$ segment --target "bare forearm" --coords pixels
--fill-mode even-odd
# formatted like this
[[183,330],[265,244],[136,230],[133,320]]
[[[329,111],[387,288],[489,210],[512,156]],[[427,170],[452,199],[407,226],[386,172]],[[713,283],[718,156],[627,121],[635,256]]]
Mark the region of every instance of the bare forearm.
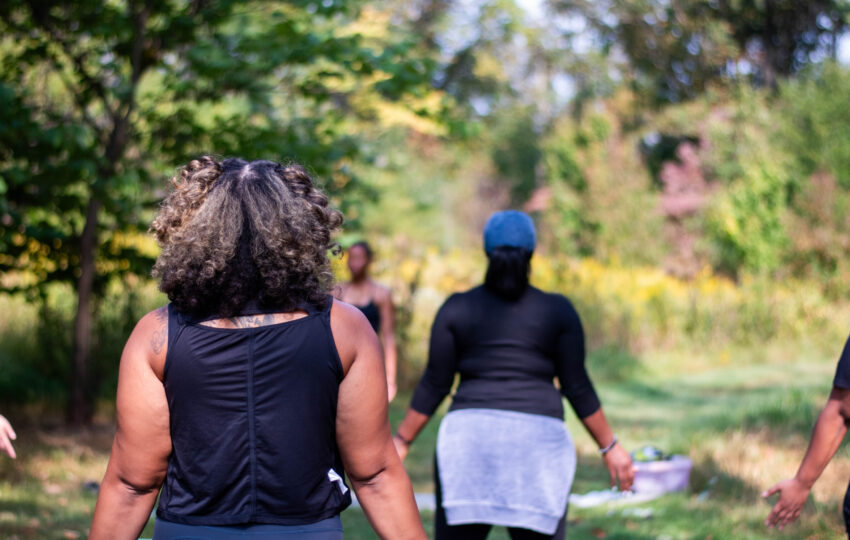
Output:
[[366,481],[351,480],[352,485],[369,522],[381,539],[406,539],[417,540],[426,538],[409,479],[399,460],[394,460],[393,464],[374,477]]
[[404,440],[411,443],[415,440],[419,433],[427,423],[430,417],[413,409],[409,408],[404,418],[395,432]]
[[385,367],[388,381],[395,382],[397,377],[397,348],[394,336],[390,335],[383,339],[383,347],[384,351]]
[[839,447],[847,431],[847,419],[842,415],[840,403],[830,400],[821,412],[816,423],[808,449],[796,475],[797,479],[806,487],[810,488],[820,476]]
[[89,540],[113,540],[130,539],[134,540],[138,538],[148,521],[159,490],[149,490],[142,492],[133,489],[116,478],[105,478],[100,490],[97,501]]
[[600,448],[608,447],[614,439],[614,434],[603,412],[601,407],[597,411],[580,420],[585,428]]

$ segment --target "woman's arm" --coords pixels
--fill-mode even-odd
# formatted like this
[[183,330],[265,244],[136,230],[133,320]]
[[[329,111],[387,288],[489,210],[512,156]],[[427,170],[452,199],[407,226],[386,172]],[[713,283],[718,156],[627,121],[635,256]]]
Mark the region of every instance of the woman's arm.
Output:
[[620,489],[625,491],[631,488],[635,473],[631,458],[627,451],[615,440],[615,436],[604,414],[599,400],[586,369],[585,360],[586,355],[583,328],[578,314],[569,301],[562,297],[563,304],[560,308],[562,330],[559,339],[556,372],[563,394],[567,399],[588,432],[601,449],[606,449],[603,459],[609,472],[611,487],[618,485]]
[[627,491],[631,489],[634,479],[635,472],[631,457],[627,451],[617,442],[604,414],[601,406],[593,413],[581,419],[582,424],[600,448],[608,448],[607,452],[603,455],[603,459],[609,472],[611,487],[618,485],[620,490]]
[[810,443],[800,466],[795,476],[780,482],[765,491],[761,496],[768,497],[780,492],[780,497],[766,519],[765,524],[769,527],[777,526],[780,530],[797,519],[808,497],[812,487],[838,449],[847,431],[850,420],[850,390],[834,387],[825,406],[821,412],[815,425]]
[[171,449],[168,406],[161,377],[167,346],[167,308],[162,308],[147,315],[139,322],[127,342],[121,360],[117,393],[117,429],[108,465],[98,497],[89,538],[93,540],[104,539],[114,540],[138,538],[147,523],[165,474]]
[[403,539],[426,539],[410,482],[393,445],[389,423],[385,372],[379,343],[367,320],[356,308],[336,302],[332,308],[331,325],[346,375],[340,384],[336,426],[338,446],[350,481],[370,523],[380,538]]
[[387,378],[388,392],[388,400],[391,401],[395,397],[397,390],[397,351],[394,327],[395,319],[394,306],[392,300],[391,292],[388,288],[381,286],[377,286],[376,302],[380,311],[381,318],[380,329],[380,337],[383,347],[384,359]]
[[11,425],[4,416],[0,415],[0,452],[4,452],[13,459],[16,459],[16,454],[11,442],[11,441],[16,439],[16,434]]
[[396,431],[396,435],[392,438],[399,456],[402,461],[406,458],[410,447],[413,442],[429,420],[431,416],[419,412],[409,407],[404,418]]
[[457,370],[457,357],[455,341],[451,321],[463,314],[458,313],[460,308],[456,297],[450,297],[438,311],[431,329],[428,362],[424,373],[415,390],[408,410],[394,437],[396,447],[402,460],[406,457],[410,446],[431,417],[438,406],[451,390]]

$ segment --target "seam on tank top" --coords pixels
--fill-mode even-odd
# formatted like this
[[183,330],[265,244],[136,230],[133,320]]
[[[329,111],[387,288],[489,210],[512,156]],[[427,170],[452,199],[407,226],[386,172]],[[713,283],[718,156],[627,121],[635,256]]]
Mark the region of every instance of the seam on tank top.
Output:
[[[169,347],[166,353],[166,357],[163,368],[163,377],[162,382],[165,383],[167,379],[171,364],[173,364],[172,355],[172,347]],[[186,327],[181,324],[172,344],[176,344]]]
[[170,334],[171,330],[170,317],[171,319],[173,306],[169,303],[168,310],[168,319],[166,323],[168,332],[166,339],[166,344],[167,348],[165,361],[163,367],[163,377],[162,381],[164,384],[167,379],[170,366],[172,363],[172,351],[173,349],[186,327],[182,322],[180,314],[175,310],[174,315],[176,319],[178,329],[176,335],[172,338]]
[[327,317],[322,317],[322,321],[330,337],[328,341],[328,346],[335,363],[334,367],[337,377],[337,383],[341,382],[345,374],[341,359],[330,322],[330,311],[327,312]]
[[250,333],[248,340],[248,359],[246,368],[247,374],[247,391],[249,446],[250,482],[251,491],[250,496],[250,513],[252,517],[256,515],[257,501],[257,482],[256,473],[257,469],[256,460],[256,441],[254,379],[254,341],[255,333]]

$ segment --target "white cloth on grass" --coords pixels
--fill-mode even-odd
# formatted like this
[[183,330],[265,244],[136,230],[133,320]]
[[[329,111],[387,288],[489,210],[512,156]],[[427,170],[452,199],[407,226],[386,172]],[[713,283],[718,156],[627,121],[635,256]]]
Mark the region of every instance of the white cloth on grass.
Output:
[[447,413],[440,426],[437,444],[437,459],[443,504],[448,525],[483,523],[534,530],[546,534],[553,534],[565,512],[576,465],[575,448],[564,421],[548,416],[493,409],[463,409]]

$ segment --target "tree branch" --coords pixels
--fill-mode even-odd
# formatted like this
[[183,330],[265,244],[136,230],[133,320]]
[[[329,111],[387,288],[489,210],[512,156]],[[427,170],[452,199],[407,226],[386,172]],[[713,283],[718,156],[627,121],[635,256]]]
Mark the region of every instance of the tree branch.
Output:
[[28,2],[33,19],[43,30],[47,32],[54,41],[59,44],[65,54],[72,62],[75,70],[79,75],[85,85],[97,95],[101,100],[105,109],[110,117],[115,118],[116,112],[111,108],[106,88],[102,81],[88,73],[85,67],[86,55],[79,53],[75,53],[70,42],[55,25],[49,14],[39,9],[33,1]]

